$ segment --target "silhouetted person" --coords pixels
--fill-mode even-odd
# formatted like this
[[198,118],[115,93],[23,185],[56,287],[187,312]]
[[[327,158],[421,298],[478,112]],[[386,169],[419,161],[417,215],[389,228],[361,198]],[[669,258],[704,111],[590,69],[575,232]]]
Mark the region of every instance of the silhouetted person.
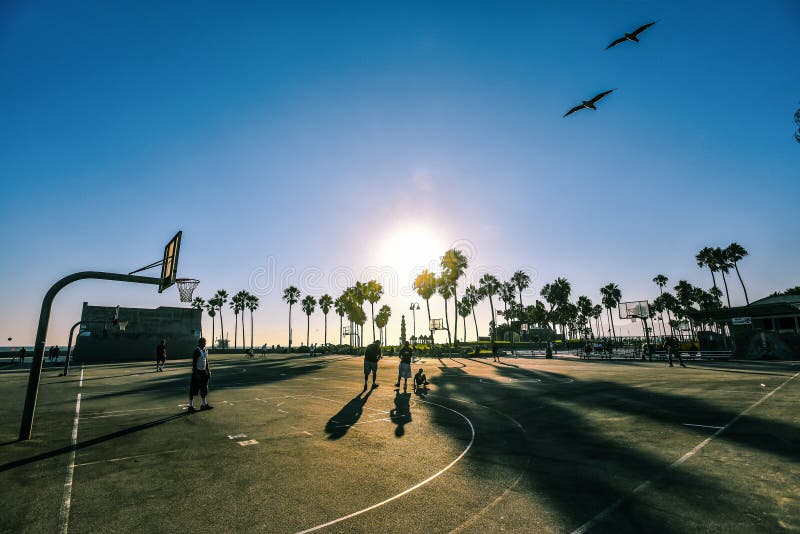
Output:
[[584,349],[585,359],[589,359],[592,351],[592,347],[591,343],[587,341],[584,347]]
[[552,343],[551,342],[547,342],[545,349],[545,355],[546,359],[552,359],[553,355]]
[[372,386],[373,388],[377,387],[376,378],[378,367],[378,362],[381,358],[380,345],[380,341],[375,341],[367,346],[364,355],[364,389],[367,390],[368,377],[371,372],[372,376]]
[[417,372],[414,376],[414,387],[415,391],[422,389],[427,389],[428,382],[425,374],[424,373],[422,368],[419,368]]
[[193,352],[192,375],[190,385],[190,394],[188,412],[192,413],[196,411],[194,407],[193,400],[195,395],[200,394],[202,400],[202,404],[199,410],[208,410],[214,408],[207,402],[208,390],[208,385],[211,375],[208,359],[208,353],[206,349],[206,339],[201,337],[198,341],[198,346]]
[[18,354],[19,360],[19,365],[23,365],[24,361],[27,351],[25,347],[22,347],[19,352]]
[[491,349],[493,360],[494,362],[498,362],[500,361],[499,356],[498,346],[496,342],[492,340]]
[[160,343],[156,346],[156,372],[162,372],[166,359],[166,348],[165,339],[161,339]]
[[48,352],[48,357],[51,363],[57,358],[56,353],[56,346],[51,346],[51,347]]
[[682,360],[677,340],[673,338],[668,338],[665,342],[665,346],[667,354],[669,361],[669,366],[673,368],[673,355],[677,358],[681,367],[686,367]]
[[399,365],[397,382],[394,387],[399,388],[400,384],[400,379],[404,378],[404,392],[407,388],[407,380],[412,377],[411,362],[413,353],[409,345],[408,341],[404,341],[403,345],[398,354],[400,360]]

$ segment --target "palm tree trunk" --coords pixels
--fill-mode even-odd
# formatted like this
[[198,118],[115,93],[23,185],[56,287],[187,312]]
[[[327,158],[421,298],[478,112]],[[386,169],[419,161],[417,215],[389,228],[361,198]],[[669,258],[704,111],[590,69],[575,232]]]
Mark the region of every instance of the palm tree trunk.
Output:
[[729,308],[731,307],[730,298],[724,270],[722,273],[723,283],[724,281],[725,292],[727,303]]
[[225,336],[224,326],[223,321],[222,310],[222,306],[220,306],[219,312],[221,328],[221,335],[223,339]]
[[712,277],[713,286],[716,290],[717,288],[717,286],[714,271],[709,267]]
[[448,339],[448,346],[452,344],[451,334],[449,322],[449,315],[447,309],[447,299],[445,299],[445,307],[444,305],[445,313],[446,324]]
[[373,343],[375,340],[375,325],[374,308],[374,304],[370,301],[371,311],[372,323]]
[[239,313],[235,314],[235,331],[234,346],[234,350],[238,349],[237,348],[238,336],[238,325],[239,323],[238,318],[238,314]]
[[246,340],[245,319],[245,310],[242,310],[242,316],[241,320],[242,328],[242,337],[243,349],[247,348],[246,347]]
[[734,266],[738,277],[742,286],[744,293],[746,301],[746,304],[749,305],[749,300],[745,285],[744,284],[736,262],[734,262]]
[[290,303],[289,310],[289,320],[288,341],[288,348],[291,349],[292,343],[292,327],[291,316],[292,310],[292,306]]
[[307,338],[306,347],[308,348],[310,345],[310,314],[307,314]]
[[453,337],[456,341],[456,344],[458,339],[457,334],[457,324],[458,312],[458,308],[457,289],[455,283],[453,289],[454,313],[454,328]]
[[520,307],[524,306],[523,305],[522,302],[522,289],[523,288],[519,287],[519,299]]
[[463,321],[463,331],[464,329],[463,336],[463,342],[465,342],[467,341],[466,336],[467,338],[466,320],[466,316],[464,316],[462,317]]
[[497,327],[496,323],[492,297],[489,295],[490,308],[492,320],[492,323],[494,323],[494,328],[491,329],[491,334],[490,338],[492,342],[494,342],[496,338],[496,327]]
[[215,317],[212,317],[212,339],[211,348],[215,347],[214,346],[215,330]]
[[434,332],[431,328],[430,330],[431,322],[431,317],[430,312],[429,299],[425,299],[426,301],[426,305],[427,313],[429,321],[429,325],[430,333],[431,337],[430,344],[433,345],[434,339]]
[[343,345],[342,344],[343,326],[343,317],[344,316],[340,315],[340,320],[339,339],[339,346]]
[[616,337],[615,328],[613,317],[613,313],[610,313],[609,315],[611,324],[612,332],[615,342],[616,341]]
[[478,327],[477,321],[474,309],[474,307],[471,307],[472,313],[473,318],[476,332],[476,342],[477,342],[479,338]]
[[252,312],[250,313],[251,319],[251,328],[250,345],[251,351],[253,348],[253,310],[249,310]]
[[324,345],[327,345],[327,314],[324,314]]

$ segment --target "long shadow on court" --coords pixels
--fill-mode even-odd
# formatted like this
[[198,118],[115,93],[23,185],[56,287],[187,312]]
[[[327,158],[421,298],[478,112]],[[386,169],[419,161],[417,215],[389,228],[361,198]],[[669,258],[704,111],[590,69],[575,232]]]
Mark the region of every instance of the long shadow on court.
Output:
[[330,418],[325,427],[325,431],[328,435],[328,439],[333,440],[339,439],[348,433],[350,428],[357,423],[363,413],[364,406],[374,389],[370,389],[365,392],[363,389],[356,397],[347,402],[335,415]]
[[395,436],[399,438],[405,434],[405,425],[412,421],[410,406],[411,393],[400,393],[398,389],[395,393],[394,402],[395,406],[390,412],[390,420],[396,425],[395,432]]
[[[75,450],[80,450],[121,437],[170,422],[189,415],[185,412],[150,421],[85,441],[78,442],[75,447]],[[1,465],[0,466],[0,472],[2,472],[50,458],[63,454],[71,452],[74,448],[70,445],[30,457],[17,460]]]
[[[467,380],[458,369],[433,378],[441,396],[467,399],[467,405],[474,404],[469,417],[482,414],[477,405],[483,405],[518,420],[527,432],[514,442],[508,432],[491,431],[497,417],[484,415],[475,422],[483,439],[477,440],[468,466],[474,466],[476,478],[486,477],[488,466],[517,457],[517,464],[522,466],[524,456],[529,459],[524,482],[531,495],[542,496],[538,500],[564,523],[555,529],[576,528],[647,480],[657,481],[669,464],[710,433],[703,433],[687,447],[685,432],[672,451],[673,436],[663,434],[665,426],[687,431],[681,424],[687,414],[701,414],[725,424],[738,414],[701,400],[604,381],[582,380],[561,388],[544,388],[540,385],[503,383],[493,379]],[[680,485],[680,494],[666,491],[660,481],[650,490],[667,499],[657,510],[651,507],[653,495],[632,496],[598,526],[597,530],[677,532],[684,530],[688,524],[708,524],[709,503],[696,499],[696,495],[715,495],[713,506],[718,519],[726,518],[724,509],[734,510],[751,497],[747,487],[724,486],[712,476],[681,468],[670,472],[664,478]],[[800,433],[797,427],[748,417],[760,433],[726,432],[717,438],[782,456],[794,463],[800,458]],[[634,441],[629,440],[623,428],[610,428],[585,415],[599,410],[625,413],[661,424],[642,428],[646,435],[637,435]],[[498,375],[503,377],[538,376],[545,374],[554,382],[571,382],[572,378],[566,375],[498,367]],[[433,410],[431,418],[447,432],[453,422]],[[668,522],[670,509],[680,510],[683,524]],[[553,530],[553,524],[532,525],[531,530]],[[635,445],[649,439],[649,450]],[[656,454],[655,442],[662,444],[663,453]],[[495,497],[487,495],[487,503]]]

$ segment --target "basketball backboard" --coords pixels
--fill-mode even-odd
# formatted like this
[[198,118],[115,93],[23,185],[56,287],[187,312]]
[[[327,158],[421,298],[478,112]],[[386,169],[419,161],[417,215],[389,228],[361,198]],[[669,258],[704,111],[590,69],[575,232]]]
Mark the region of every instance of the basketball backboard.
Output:
[[159,294],[174,284],[176,279],[182,231],[178,231],[174,237],[169,241],[165,247],[161,268],[161,282],[159,286]]
[[632,301],[630,302],[623,302],[619,304],[619,316],[621,319],[644,318],[650,318],[650,310],[648,301]]
[[429,330],[444,330],[443,321],[442,319],[431,319],[430,322],[430,326]]

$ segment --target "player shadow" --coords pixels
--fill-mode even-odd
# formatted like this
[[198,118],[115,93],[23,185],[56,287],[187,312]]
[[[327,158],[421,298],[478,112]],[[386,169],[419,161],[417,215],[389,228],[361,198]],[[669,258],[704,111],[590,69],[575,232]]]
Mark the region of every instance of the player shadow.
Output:
[[346,404],[333,416],[327,422],[324,430],[328,435],[328,440],[334,440],[339,439],[346,435],[350,428],[356,424],[362,415],[364,406],[374,389],[368,389],[364,395],[365,390],[363,390]]
[[[137,425],[84,441],[78,442],[74,448],[77,451],[102,443],[164,424],[188,416],[188,412],[182,412]],[[4,472],[19,467],[58,456],[72,451],[73,447],[70,445],[64,447],[0,465],[0,472]]]
[[401,393],[397,389],[394,399],[394,403],[395,407],[390,411],[390,420],[396,425],[395,432],[395,436],[399,438],[405,434],[404,426],[412,420],[410,405],[411,393]]

